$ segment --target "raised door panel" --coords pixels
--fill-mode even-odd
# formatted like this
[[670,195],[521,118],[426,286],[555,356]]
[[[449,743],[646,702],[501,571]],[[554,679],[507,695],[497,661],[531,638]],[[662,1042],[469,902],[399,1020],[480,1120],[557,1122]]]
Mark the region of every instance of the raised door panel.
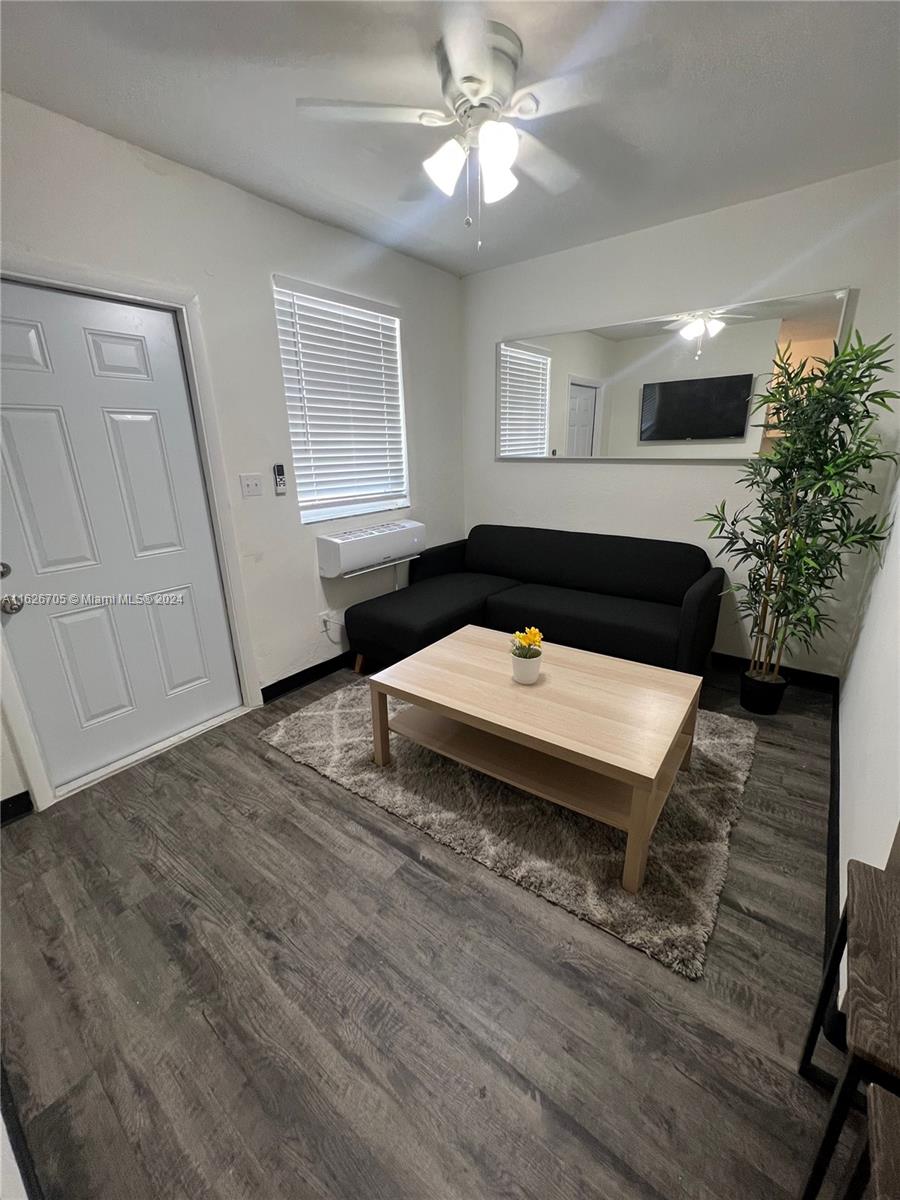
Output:
[[160,413],[154,410],[105,409],[104,414],[120,492],[134,552],[137,557],[183,550],[183,540],[174,489],[163,434]]
[[147,610],[166,695],[170,696],[209,681],[209,674],[192,587],[185,586],[149,594]]
[[2,367],[8,369],[51,372],[52,368],[42,323],[33,320],[4,317],[2,323]]
[[50,620],[69,688],[71,699],[81,725],[85,728],[132,711],[135,705],[119,639],[109,606],[94,606],[58,614]]
[[143,336],[126,334],[94,329],[84,329],[92,367],[95,375],[102,377],[132,379],[152,381],[152,374],[146,340]]
[[41,574],[88,566],[100,562],[63,412],[59,407],[11,406],[3,410],[3,461],[15,506],[35,572]]

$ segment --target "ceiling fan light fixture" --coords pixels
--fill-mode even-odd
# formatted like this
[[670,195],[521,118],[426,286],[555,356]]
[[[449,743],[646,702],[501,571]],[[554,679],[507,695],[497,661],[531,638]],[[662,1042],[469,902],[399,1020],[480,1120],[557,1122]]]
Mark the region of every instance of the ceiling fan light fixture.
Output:
[[449,197],[452,196],[466,160],[466,151],[457,138],[451,138],[446,142],[430,157],[421,164],[434,184]]
[[706,332],[709,337],[715,337],[725,326],[725,322],[717,318],[710,318],[706,320],[705,325]]
[[679,330],[680,336],[688,341],[698,337],[702,335],[706,327],[705,321],[702,318],[698,317],[693,319]]

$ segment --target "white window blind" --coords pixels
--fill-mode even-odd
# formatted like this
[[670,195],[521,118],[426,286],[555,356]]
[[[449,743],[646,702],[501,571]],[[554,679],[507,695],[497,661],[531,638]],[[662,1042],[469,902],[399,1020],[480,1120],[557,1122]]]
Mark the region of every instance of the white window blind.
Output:
[[274,280],[275,307],[294,468],[302,521],[307,522],[409,506],[399,318],[392,310],[370,307],[370,302],[317,289],[277,276]]
[[546,456],[548,452],[548,430],[550,367],[550,355],[538,349],[512,343],[501,343],[499,350],[499,456]]

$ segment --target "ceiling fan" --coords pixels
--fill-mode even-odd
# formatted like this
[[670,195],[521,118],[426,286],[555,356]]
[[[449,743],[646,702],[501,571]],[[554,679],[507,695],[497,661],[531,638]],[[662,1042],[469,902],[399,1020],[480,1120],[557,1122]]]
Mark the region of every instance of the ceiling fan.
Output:
[[731,321],[748,320],[754,319],[751,315],[734,313],[723,309],[711,310],[707,309],[679,315],[676,319],[664,326],[665,331],[676,331],[687,341],[697,340],[695,359],[699,359],[702,353],[703,337],[715,338]]
[[[429,128],[446,127],[452,135],[421,164],[432,182],[448,196],[453,196],[465,167],[467,179],[467,226],[472,223],[468,208],[471,163],[475,163],[474,182],[478,185],[477,200],[491,205],[509,195],[520,182],[512,168],[518,166],[549,192],[559,193],[573,186],[580,176],[573,166],[529,132],[512,123],[529,121],[541,114],[540,84],[533,90],[516,90],[516,78],[524,50],[518,35],[507,26],[466,14],[449,15],[434,52],[446,111],[389,104],[306,98],[296,99],[298,109],[328,119],[411,123]],[[550,104],[552,111],[560,111],[560,104]]]

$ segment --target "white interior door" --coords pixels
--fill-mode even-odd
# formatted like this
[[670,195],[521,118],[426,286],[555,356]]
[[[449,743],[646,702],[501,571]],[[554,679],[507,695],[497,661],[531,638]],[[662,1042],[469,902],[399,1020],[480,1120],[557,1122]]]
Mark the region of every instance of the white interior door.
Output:
[[596,408],[597,388],[572,382],[569,386],[566,455],[570,457],[589,457],[592,453]]
[[2,560],[11,567],[2,592],[29,598],[20,612],[2,617],[4,635],[53,786],[65,785],[242,704],[175,321],[171,313],[20,284],[2,284]]

